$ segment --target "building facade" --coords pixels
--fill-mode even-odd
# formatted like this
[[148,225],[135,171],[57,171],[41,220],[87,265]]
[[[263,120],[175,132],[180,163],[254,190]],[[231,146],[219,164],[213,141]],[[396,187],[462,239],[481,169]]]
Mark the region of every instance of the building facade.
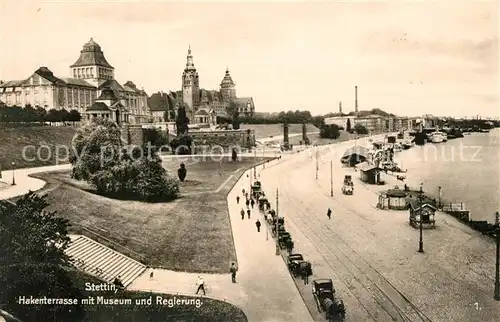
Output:
[[43,107],[47,109],[57,109],[76,110],[82,114],[86,113],[87,108],[91,106],[104,89],[112,89],[116,97],[128,112],[129,117],[128,121],[132,123],[140,123],[149,121],[150,115],[147,103],[147,95],[143,90],[139,90],[133,82],[129,81],[121,85],[114,79],[114,67],[108,63],[100,46],[92,38],[83,47],[76,62],[70,66],[71,78],[63,77],[56,77],[48,67],[41,67],[25,80],[2,82],[0,86],[0,100],[4,101],[6,105],[11,106],[15,105],[22,106],[29,105]]
[[208,90],[200,88],[199,75],[194,65],[192,52],[190,47],[189,47],[184,71],[182,75],[182,102],[186,107],[189,116],[191,120],[195,119],[195,114],[201,109],[210,114],[212,110],[215,112],[216,116],[224,117],[228,117],[228,108],[235,107],[241,116],[253,116],[255,109],[254,102],[252,97],[242,97],[238,98],[236,94],[235,84],[227,68],[218,90]]
[[389,117],[372,114],[374,115],[360,116],[337,116],[325,118],[325,124],[329,125],[334,124],[345,129],[347,128],[347,120],[350,120],[352,130],[357,123],[367,128],[371,133],[388,132],[392,132],[408,130],[409,131],[415,129],[416,120],[415,118],[401,117]]
[[46,67],[40,67],[31,75],[27,79],[21,80],[4,82],[0,84],[0,100],[4,101],[7,106],[21,106],[30,105],[34,107],[43,107],[46,109],[65,109],[70,110],[74,109],[82,113],[84,112],[86,107],[92,104],[93,100],[97,97],[97,89],[90,84],[82,80],[71,78],[58,78]]

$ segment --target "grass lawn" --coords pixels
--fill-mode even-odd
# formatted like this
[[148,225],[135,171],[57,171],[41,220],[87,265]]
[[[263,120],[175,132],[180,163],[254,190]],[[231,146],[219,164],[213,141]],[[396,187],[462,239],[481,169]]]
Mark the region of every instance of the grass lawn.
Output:
[[246,168],[264,159],[246,158],[236,163],[226,160],[222,163],[208,160],[204,162],[199,156],[197,161],[188,156],[181,159],[169,159],[164,162],[164,167],[177,177],[176,170],[181,162],[186,163],[187,173],[186,182],[181,183],[181,198],[170,203],[145,203],[137,201],[127,201],[112,199],[95,194],[86,185],[71,179],[68,172],[55,172],[35,175],[47,181],[48,185],[43,189],[48,195],[49,209],[57,211],[59,215],[70,220],[73,233],[83,234],[144,263],[153,267],[160,267],[179,271],[213,273],[226,273],[228,263],[236,259],[226,199],[227,194]]
[[[82,291],[83,295],[82,299],[86,299],[91,296],[96,302],[98,297],[102,296],[107,299],[130,299],[133,304],[119,305],[109,305],[105,304],[89,305],[84,305],[84,316],[74,322],[122,322],[126,321],[135,322],[171,322],[175,321],[180,322],[217,321],[246,322],[247,319],[244,313],[237,307],[226,302],[202,297],[196,297],[156,293],[128,291],[120,291],[116,293],[108,291],[96,292],[91,292],[85,291],[85,283],[89,282],[97,284],[103,283],[95,278],[78,271],[69,271],[74,286]],[[147,299],[152,297],[152,304],[137,305],[135,299]],[[156,301],[157,296],[161,297],[166,300],[165,304],[157,304]],[[15,308],[11,310],[5,309],[12,312],[21,311],[22,313],[23,308]],[[173,301],[185,301],[181,304],[173,305]],[[47,321],[44,316],[36,321]],[[58,321],[56,316],[53,321]],[[25,322],[31,321],[23,320]]]
[[[72,138],[76,132],[76,127],[68,126],[61,127],[42,126],[30,127],[6,128],[0,129],[0,166],[2,170],[10,170],[14,161],[16,168],[25,168],[52,165],[56,164],[56,146],[65,146],[70,147]],[[65,149],[60,149],[60,159],[64,159],[67,155]],[[32,146],[35,148],[27,148],[25,154],[27,158],[23,158],[23,149],[28,146]],[[63,160],[60,164],[68,162]],[[39,157],[37,157],[37,151],[39,151]],[[42,148],[42,146],[47,146],[48,148]]]

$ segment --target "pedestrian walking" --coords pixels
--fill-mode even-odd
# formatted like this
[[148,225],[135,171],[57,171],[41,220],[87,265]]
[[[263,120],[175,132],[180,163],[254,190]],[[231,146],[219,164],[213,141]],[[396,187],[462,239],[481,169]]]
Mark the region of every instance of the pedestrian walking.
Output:
[[246,205],[248,209],[249,207],[250,201],[247,197],[246,201]]
[[121,277],[119,274],[114,280],[113,283],[117,288],[121,290],[122,288],[123,290],[124,286],[122,282]]
[[330,208],[328,208],[327,213],[327,215],[330,221],[331,217],[332,212]]
[[245,212],[242,208],[241,210],[241,216],[242,220],[244,220]]
[[237,204],[239,204],[240,198],[238,194],[236,198]]
[[255,204],[255,200],[253,199],[252,200],[251,198],[250,203],[253,210]]
[[249,208],[247,211],[248,217],[248,219],[250,219],[251,211]]
[[260,231],[261,224],[258,218],[256,222],[257,223],[255,223],[257,228],[257,232],[261,232]]
[[154,271],[152,270],[151,270],[150,274],[149,278],[150,276],[150,280],[152,280],[154,275]]
[[305,285],[309,283],[309,276],[313,275],[312,274],[312,268],[310,263],[307,264],[309,265],[306,265],[303,278],[304,282]]
[[231,273],[232,283],[236,283],[236,275],[237,269],[235,265],[235,263],[232,263],[230,270]]
[[242,189],[242,194],[245,195],[245,189]]
[[202,290],[204,295],[206,295],[206,294],[204,286],[204,280],[200,277],[202,276],[198,276],[197,282],[196,284],[198,287],[196,293],[197,295],[199,291]]

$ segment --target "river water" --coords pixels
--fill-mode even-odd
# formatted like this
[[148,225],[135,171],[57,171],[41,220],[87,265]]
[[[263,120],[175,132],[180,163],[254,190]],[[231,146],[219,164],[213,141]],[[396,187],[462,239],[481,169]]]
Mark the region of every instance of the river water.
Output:
[[500,210],[500,165],[499,161],[500,149],[500,128],[496,128],[487,133],[472,133],[461,138],[453,139],[447,142],[435,144],[429,143],[396,153],[395,159],[403,169],[407,169],[407,183],[412,187],[419,186],[422,182],[424,191],[438,199],[438,187],[442,186],[441,202],[463,202],[466,208],[470,210],[472,219],[477,220],[487,220],[494,223],[494,213]]

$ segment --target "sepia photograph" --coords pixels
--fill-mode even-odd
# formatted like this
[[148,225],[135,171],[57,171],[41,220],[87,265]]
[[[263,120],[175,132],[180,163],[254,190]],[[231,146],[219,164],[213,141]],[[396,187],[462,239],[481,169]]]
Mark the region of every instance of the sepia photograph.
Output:
[[68,0],[0,0],[0,322],[487,322],[500,322],[500,155],[499,2],[495,0],[266,1]]

